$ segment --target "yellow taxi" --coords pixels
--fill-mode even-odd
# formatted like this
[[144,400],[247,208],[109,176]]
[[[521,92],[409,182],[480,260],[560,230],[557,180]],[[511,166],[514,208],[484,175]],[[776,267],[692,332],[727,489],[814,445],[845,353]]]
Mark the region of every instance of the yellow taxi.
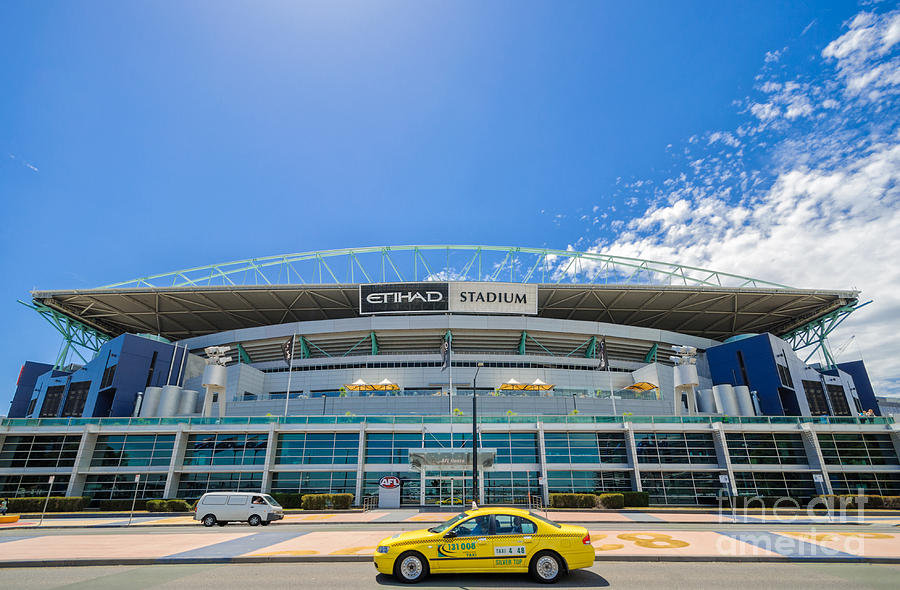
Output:
[[417,583],[431,573],[513,572],[530,573],[538,582],[555,583],[564,574],[574,569],[590,567],[594,561],[595,554],[588,531],[584,527],[555,523],[533,512],[511,508],[480,508],[466,511],[433,528],[401,533],[382,540],[379,544],[374,555],[375,567],[381,573],[394,575],[400,582]]

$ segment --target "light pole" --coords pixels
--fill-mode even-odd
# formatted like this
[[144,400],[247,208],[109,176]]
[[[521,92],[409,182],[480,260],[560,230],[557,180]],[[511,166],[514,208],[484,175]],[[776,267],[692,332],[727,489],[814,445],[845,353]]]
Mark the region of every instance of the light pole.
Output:
[[472,493],[473,503],[478,497],[478,480],[477,451],[478,447],[477,426],[477,392],[476,385],[478,373],[484,363],[476,363],[476,371],[473,378],[473,412],[472,435],[472,454],[473,482]]

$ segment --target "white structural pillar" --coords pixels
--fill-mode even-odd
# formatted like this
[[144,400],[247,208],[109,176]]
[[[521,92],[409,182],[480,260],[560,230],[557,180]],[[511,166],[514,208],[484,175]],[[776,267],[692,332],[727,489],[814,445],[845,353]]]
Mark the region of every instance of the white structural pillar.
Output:
[[631,469],[632,485],[633,489],[638,492],[643,491],[640,473],[639,463],[633,429],[630,421],[623,424],[626,447],[626,452],[628,464]]
[[272,484],[273,475],[272,468],[274,467],[276,456],[276,437],[278,433],[275,422],[269,424],[267,435],[267,443],[261,487],[261,493],[270,493]]
[[66,492],[66,496],[81,496],[83,491],[88,471],[96,443],[100,427],[96,424],[86,424],[81,435],[81,438],[69,481]]
[[182,422],[178,422],[177,427],[166,482],[163,494],[164,498],[172,498],[176,497],[180,481],[180,473],[179,469],[183,464],[190,431],[188,423]]
[[[359,426],[358,456],[357,467],[357,475],[355,489],[355,505],[362,505],[363,501],[363,487],[365,475],[365,437],[366,433],[365,426],[366,422],[361,422]],[[402,495],[401,502],[402,504]]]
[[733,469],[727,442],[727,438],[722,423],[718,422],[712,424],[714,442],[719,466],[725,466],[729,482],[728,487],[729,494],[732,496],[737,496],[737,488]]
[[821,494],[832,495],[833,491],[826,464],[823,457],[816,432],[811,423],[802,423],[800,426],[802,439],[810,467],[817,471],[823,478],[823,482],[815,482],[817,493]]
[[538,421],[537,424],[539,451],[541,485],[543,505],[549,505],[549,492],[546,462],[545,441],[543,422]]

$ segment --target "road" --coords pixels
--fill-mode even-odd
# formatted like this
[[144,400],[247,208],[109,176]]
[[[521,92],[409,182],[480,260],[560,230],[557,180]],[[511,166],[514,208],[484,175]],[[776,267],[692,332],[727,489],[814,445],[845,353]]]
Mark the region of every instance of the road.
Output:
[[[297,589],[334,590],[377,588],[410,588],[389,577],[377,574],[370,563],[307,563],[303,564],[167,565],[132,567],[87,567],[10,569],[0,570],[0,587],[21,590],[47,590],[51,589],[82,590],[142,589],[203,590]],[[900,566],[852,564],[742,563],[664,563],[604,562],[593,565],[592,569],[574,572],[554,587],[561,588],[600,588],[644,590],[654,588],[670,590],[737,587],[744,590],[787,588],[794,590],[822,590],[826,588],[883,589],[895,590],[900,576]],[[523,575],[446,575],[431,577],[415,589],[437,588],[481,589],[502,588],[549,588]]]

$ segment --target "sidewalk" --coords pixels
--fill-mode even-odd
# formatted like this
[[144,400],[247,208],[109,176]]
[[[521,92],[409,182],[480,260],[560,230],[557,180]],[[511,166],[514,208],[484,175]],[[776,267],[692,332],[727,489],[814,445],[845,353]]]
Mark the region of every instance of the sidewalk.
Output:
[[[781,513],[774,514],[770,511],[738,511],[734,516],[729,512],[673,512],[652,510],[644,511],[548,511],[546,516],[559,522],[587,525],[594,523],[639,523],[758,524],[765,523],[787,525],[846,524],[900,526],[900,513],[868,511],[862,519],[853,511],[834,516]],[[455,512],[421,512],[416,509],[331,512],[288,512],[282,522],[293,524],[361,524],[376,523],[380,524],[437,523],[451,518]],[[104,514],[100,513],[69,513],[64,515],[50,514],[45,515],[42,527],[65,528],[92,527],[128,527],[129,517],[127,513]],[[136,512],[132,520],[133,526],[199,526],[192,516]],[[40,515],[29,514],[12,523],[0,523],[0,530],[11,528],[33,529],[38,526]]]
[[[98,532],[81,534],[48,535],[35,531],[22,531],[23,535],[0,536],[0,567],[88,565],[138,565],[142,564],[334,561],[370,561],[379,541],[400,531],[347,530],[337,531],[279,531],[276,526],[264,531],[255,529],[208,531],[198,529],[167,533],[135,533]],[[631,531],[625,526],[619,530],[590,531],[598,560],[632,561],[808,561],[900,563],[900,534],[861,532],[797,532],[786,528],[775,531]]]

